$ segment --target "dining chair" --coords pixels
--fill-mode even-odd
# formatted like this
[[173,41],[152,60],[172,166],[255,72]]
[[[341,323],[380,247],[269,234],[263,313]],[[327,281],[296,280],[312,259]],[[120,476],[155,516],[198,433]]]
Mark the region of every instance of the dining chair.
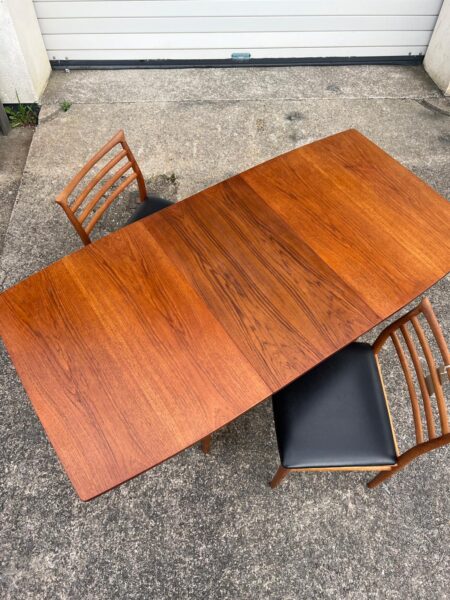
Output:
[[[105,144],[83,167],[73,178],[56,199],[57,204],[61,205],[70,221],[85,245],[91,243],[90,235],[94,227],[104,213],[114,201],[125,189],[136,181],[138,186],[139,194],[141,203],[127,223],[128,224],[141,219],[173,204],[173,202],[156,196],[148,196],[143,175],[131,150],[127,144],[123,130],[119,130],[110,141]],[[111,152],[115,153],[108,161],[79,192],[71,203],[70,198],[77,187],[98,163]],[[94,189],[122,161],[127,161],[113,172],[110,177],[91,198],[87,198]],[[116,183],[116,188],[110,191]],[[124,177],[124,181],[119,181]]]
[[[450,377],[450,354],[442,332],[429,300],[425,298],[419,305],[384,329],[372,346],[365,343],[353,343],[338,352],[277,393],[273,395],[273,410],[276,434],[281,464],[270,484],[273,489],[292,471],[379,471],[378,475],[367,484],[372,489],[402,469],[418,456],[450,443],[449,423],[443,385]],[[379,353],[389,338],[393,342],[405,379],[410,398],[415,434],[415,445],[400,454],[398,448],[379,363]],[[435,339],[443,364],[438,366],[433,356],[428,337],[421,323],[423,319]],[[435,421],[435,414],[439,416],[439,433]],[[423,426],[421,412],[425,415],[426,431]],[[427,364],[428,375],[424,373],[423,362]],[[421,347],[424,358],[419,357],[418,347]],[[421,391],[416,390],[415,378]]]

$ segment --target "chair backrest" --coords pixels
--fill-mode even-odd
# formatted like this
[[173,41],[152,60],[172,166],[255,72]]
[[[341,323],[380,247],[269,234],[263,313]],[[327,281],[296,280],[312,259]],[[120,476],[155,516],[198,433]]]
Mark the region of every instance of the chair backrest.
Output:
[[[126,142],[124,132],[121,130],[116,133],[114,137],[101,148],[84,166],[57,197],[56,202],[61,205],[85,245],[91,242],[90,233],[103,214],[116,198],[131,184],[136,180],[139,188],[141,202],[146,199],[146,189],[143,177],[135,158]],[[69,200],[75,189],[101,159],[114,150],[118,150],[98,172],[83,186],[73,201]],[[94,188],[123,160],[126,160],[125,164],[114,171],[106,182],[102,184],[99,190],[95,192]],[[133,171],[106,198],[103,203],[99,204],[111,188],[115,184],[130,170]],[[87,197],[94,189],[94,194],[91,198]]]
[[[406,452],[403,456],[409,460],[430,450],[450,443],[449,424],[445,395],[443,384],[450,379],[450,353],[438,321],[429,300],[425,297],[419,305],[384,329],[374,343],[372,348],[376,357],[386,341],[390,338],[394,344],[405,378],[410,397],[415,430],[416,446]],[[441,356],[443,364],[438,366],[434,358],[429,341],[418,317],[424,317],[433,335]],[[424,432],[418,396],[409,363],[412,363],[420,390],[426,425],[426,433]],[[438,433],[433,413],[432,396],[436,399],[440,433]],[[428,375],[424,372],[417,348],[417,340],[422,350],[428,370]],[[404,348],[406,346],[411,360],[408,361]]]

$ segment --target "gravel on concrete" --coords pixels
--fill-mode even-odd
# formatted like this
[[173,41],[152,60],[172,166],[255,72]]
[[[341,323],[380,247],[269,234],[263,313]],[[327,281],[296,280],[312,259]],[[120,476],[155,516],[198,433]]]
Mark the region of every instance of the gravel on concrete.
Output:
[[[0,413],[1,469],[0,594],[7,599],[203,599],[250,600],[349,599],[442,600],[449,597],[449,507],[450,488],[449,447],[418,460],[386,484],[370,492],[365,486],[371,475],[360,473],[292,474],[275,492],[266,485],[279,464],[269,402],[263,403],[215,435],[211,455],[205,456],[195,446],[156,468],[87,504],[77,499],[33,411],[7,354],[3,349]],[[450,106],[420,67],[364,67],[271,68],[267,69],[56,72],[51,77],[7,233],[3,256],[3,286],[7,287],[82,245],[53,199],[88,157],[119,128],[124,129],[150,189],[179,200],[213,183],[285,151],[349,127],[358,128],[450,200]],[[405,388],[392,347],[382,357],[387,387],[402,449],[411,443],[411,421]],[[450,340],[450,278],[445,278],[428,292],[446,336]],[[119,226],[133,208],[136,197],[130,194],[117,204],[100,229],[99,236]],[[64,98],[74,103],[67,113],[61,112],[58,105]],[[381,326],[364,337],[371,342]]]

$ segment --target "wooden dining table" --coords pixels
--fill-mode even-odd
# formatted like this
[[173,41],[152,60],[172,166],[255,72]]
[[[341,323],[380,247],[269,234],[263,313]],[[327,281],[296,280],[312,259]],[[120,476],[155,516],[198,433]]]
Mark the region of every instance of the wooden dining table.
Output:
[[288,152],[209,188],[154,215],[126,227],[62,259],[5,291],[0,297],[0,331],[11,358],[48,437],[81,500],[89,500],[172,457],[233,420],[393,314],[447,274],[450,269],[450,203],[356,130],[348,130]]

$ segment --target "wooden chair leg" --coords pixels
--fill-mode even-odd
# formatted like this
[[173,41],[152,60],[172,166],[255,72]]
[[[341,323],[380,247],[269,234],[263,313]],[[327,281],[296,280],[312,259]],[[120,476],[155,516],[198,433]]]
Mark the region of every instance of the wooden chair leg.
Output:
[[201,440],[201,444],[202,450],[205,454],[209,453],[210,448],[212,439],[212,435],[209,435],[207,436]]
[[391,470],[387,471],[383,471],[377,474],[372,480],[368,482],[367,486],[372,489],[376,487],[389,478],[400,469],[396,469],[394,468]]
[[270,483],[270,487],[273,489],[279,485],[284,478],[288,475],[290,470],[280,465],[280,466],[277,471]]

